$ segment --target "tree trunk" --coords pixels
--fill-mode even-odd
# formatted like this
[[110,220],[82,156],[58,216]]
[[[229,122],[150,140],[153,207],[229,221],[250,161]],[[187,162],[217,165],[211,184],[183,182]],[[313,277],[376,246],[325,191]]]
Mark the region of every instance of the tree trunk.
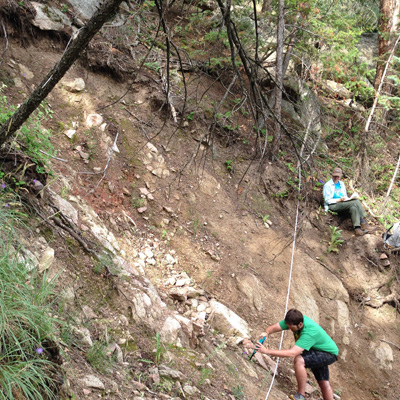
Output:
[[374,85],[376,90],[378,88],[382,78],[386,60],[389,52],[393,46],[397,30],[398,30],[397,26],[399,22],[400,2],[399,0],[380,0],[379,34],[378,54],[379,58],[377,65]]
[[270,12],[271,10],[271,0],[263,0],[261,12],[263,13]]
[[73,40],[60,59],[42,81],[35,89],[30,96],[18,109],[0,128],[0,146],[4,144],[21,126],[29,117],[31,114],[40,104],[64,75],[86,47],[95,34],[98,32],[105,22],[111,18],[118,10],[119,6],[123,0],[108,0],[103,4],[83,28],[81,28],[77,37]]
[[283,79],[283,58],[284,36],[285,23],[284,16],[284,0],[279,0],[278,7],[277,41],[276,58],[275,87],[275,97],[274,112],[276,117],[275,126],[275,130],[273,136],[273,140],[270,155],[271,160],[277,153],[279,148],[279,144],[281,133],[281,117],[282,101]]

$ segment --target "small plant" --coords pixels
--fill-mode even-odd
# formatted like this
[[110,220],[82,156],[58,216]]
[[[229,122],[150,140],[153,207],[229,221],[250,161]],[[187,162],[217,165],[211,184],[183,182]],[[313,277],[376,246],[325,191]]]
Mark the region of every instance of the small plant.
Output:
[[233,395],[236,400],[243,400],[245,399],[245,395],[243,391],[243,387],[242,385],[238,385],[232,389]]
[[270,215],[267,214],[262,217],[263,222],[266,222],[264,223],[268,222]]
[[151,70],[156,71],[154,72],[158,72],[159,71],[161,67],[159,63],[157,61],[155,62],[148,62],[144,64],[144,66]]
[[330,226],[331,234],[331,239],[329,243],[328,250],[328,252],[333,252],[338,253],[339,251],[338,246],[341,246],[344,241],[345,240],[341,239],[342,230],[335,226]]
[[230,158],[229,160],[226,160],[224,164],[225,164],[226,168],[229,172],[232,172],[233,170],[233,162]]
[[193,221],[193,232],[195,236],[197,231],[198,230],[199,224],[199,216],[197,215],[195,219]]
[[107,347],[106,343],[100,341],[96,341],[86,354],[86,360],[90,363],[92,367],[101,373],[106,374],[110,373],[110,369],[112,366],[112,361],[107,354]]
[[141,198],[132,197],[131,202],[132,207],[134,208],[138,208],[143,207],[145,203],[145,199]]
[[68,11],[68,5],[67,4],[63,4],[61,10],[64,14],[65,13]]
[[187,119],[190,121],[192,121],[194,118],[195,112],[193,111],[191,112],[187,115]]
[[205,381],[205,380],[210,378],[212,371],[210,368],[201,368],[200,372],[201,374],[201,378],[199,382],[199,385],[202,385]]
[[155,356],[155,361],[157,365],[160,364],[161,361],[166,351],[166,349],[161,340],[161,338],[158,332],[157,331],[155,338],[156,343]]

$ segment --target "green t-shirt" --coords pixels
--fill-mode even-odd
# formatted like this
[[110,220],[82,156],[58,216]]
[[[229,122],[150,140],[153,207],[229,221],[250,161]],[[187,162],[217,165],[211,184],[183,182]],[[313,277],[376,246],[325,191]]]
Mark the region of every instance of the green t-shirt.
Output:
[[[303,327],[300,331],[293,332],[295,339],[295,344],[299,347],[303,349],[308,350],[313,349],[328,352],[337,356],[339,352],[338,348],[334,341],[330,337],[318,324],[306,316],[304,316]],[[280,327],[284,330],[288,330],[288,326],[286,324],[284,320],[279,322]]]

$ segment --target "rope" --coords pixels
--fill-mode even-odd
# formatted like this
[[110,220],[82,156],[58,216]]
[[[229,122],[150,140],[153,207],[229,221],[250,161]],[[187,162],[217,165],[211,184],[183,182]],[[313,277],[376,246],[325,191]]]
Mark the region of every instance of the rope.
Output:
[[[290,269],[288,283],[288,289],[286,298],[285,313],[284,315],[286,315],[288,308],[291,286],[292,276],[294,261],[294,256],[296,245],[297,232],[299,217],[300,198],[301,182],[301,163],[299,163],[298,168],[298,178],[299,182],[298,187],[298,198],[296,210],[296,215],[294,232],[293,239],[291,259]],[[269,389],[266,395],[265,400],[267,400],[269,396],[272,389],[277,372],[278,367],[280,359],[278,356],[276,363],[274,373],[270,385]],[[280,343],[279,350],[281,350],[285,331],[282,331]]]

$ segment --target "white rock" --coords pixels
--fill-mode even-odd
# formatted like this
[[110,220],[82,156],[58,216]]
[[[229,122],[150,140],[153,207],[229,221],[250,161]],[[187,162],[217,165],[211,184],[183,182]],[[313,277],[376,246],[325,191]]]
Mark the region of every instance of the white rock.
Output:
[[184,278],[180,279],[178,279],[175,284],[175,286],[180,287],[182,287],[186,285],[190,284],[190,278],[189,280]]
[[198,388],[186,384],[186,385],[183,386],[183,391],[187,394],[191,396],[193,396],[201,392],[197,389]]
[[167,253],[164,258],[163,261],[164,264],[168,265],[172,265],[176,264],[176,260],[175,259],[172,255]]
[[375,349],[375,355],[376,357],[379,361],[379,368],[385,370],[392,370],[392,365],[394,360],[393,353],[393,352],[389,344],[385,343],[386,342],[381,342],[379,346]]
[[146,264],[154,266],[156,265],[156,260],[153,258],[147,258],[146,260]]
[[144,251],[144,253],[147,259],[148,258],[153,258],[154,256],[154,254],[151,249],[147,248]]
[[180,380],[183,379],[183,374],[179,371],[174,370],[170,368],[165,365],[160,365],[159,368],[159,373],[161,377],[168,377],[176,380]]
[[250,338],[250,331],[247,322],[245,321],[235,313],[231,310],[221,303],[215,300],[211,300],[210,305],[212,309],[215,313],[214,317],[212,321],[212,326],[220,332],[225,335],[230,336],[239,336],[243,338]]
[[58,31],[62,29],[66,26],[71,26],[70,22],[66,15],[59,10],[46,4],[42,4],[37,2],[31,2],[31,4],[34,8],[36,12],[35,17],[32,22],[34,26],[38,27],[39,29],[44,30]]
[[50,268],[54,261],[55,255],[54,249],[50,248],[52,247],[47,247],[40,257],[39,265],[38,268],[39,272],[42,272]]
[[75,93],[77,93],[83,91],[85,88],[85,81],[81,78],[75,78],[74,80],[68,81],[63,82],[63,84],[64,88],[70,92]]
[[83,327],[74,327],[74,325],[71,329],[73,334],[79,339],[79,343],[81,346],[88,347],[92,347],[93,343],[91,337],[90,332],[87,328]]
[[65,134],[68,138],[72,139],[75,135],[77,131],[74,129],[70,129],[66,131]]
[[103,122],[103,118],[101,115],[97,114],[89,114],[87,117],[86,121],[86,125],[89,127],[93,127],[100,126]]
[[202,312],[206,310],[207,306],[207,304],[205,303],[200,303],[197,308],[198,313],[199,312]]
[[182,328],[179,322],[174,318],[170,316],[165,320],[164,324],[161,329],[160,334],[161,337],[164,342],[169,343],[175,343],[179,346],[180,346],[180,342],[178,338],[178,334],[179,332]]
[[51,198],[54,203],[59,210],[69,219],[75,224],[77,225],[78,223],[78,213],[76,209],[67,201],[54,192],[50,189],[48,189]]
[[102,381],[97,377],[93,375],[88,375],[78,381],[84,386],[102,390],[106,389]]

